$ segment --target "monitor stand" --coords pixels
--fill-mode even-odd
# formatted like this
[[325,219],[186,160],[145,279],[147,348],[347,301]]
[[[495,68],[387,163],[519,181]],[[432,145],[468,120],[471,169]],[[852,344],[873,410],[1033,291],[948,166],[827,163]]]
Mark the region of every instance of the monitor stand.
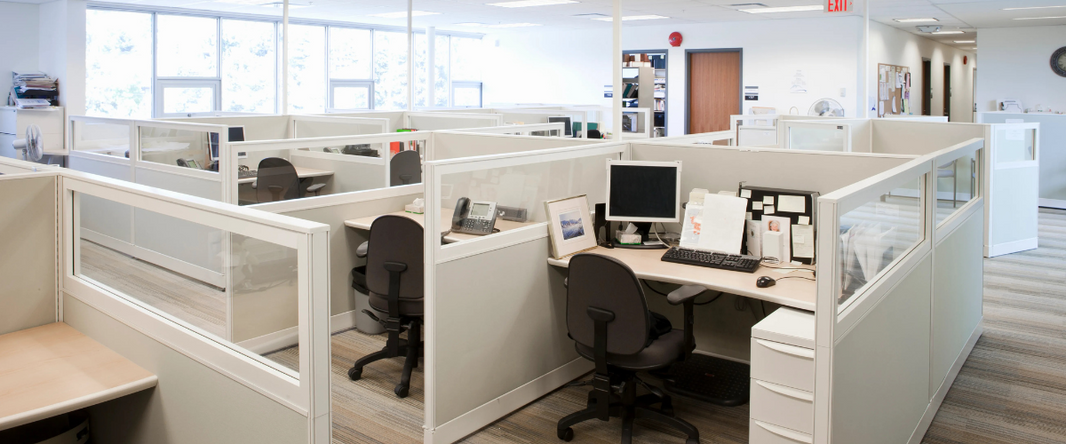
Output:
[[637,231],[641,236],[642,245],[631,245],[614,243],[614,248],[639,249],[667,249],[670,247],[666,244],[652,245],[646,245],[642,243],[649,241],[649,237],[653,223],[647,222],[643,222],[639,223],[632,223],[637,227]]

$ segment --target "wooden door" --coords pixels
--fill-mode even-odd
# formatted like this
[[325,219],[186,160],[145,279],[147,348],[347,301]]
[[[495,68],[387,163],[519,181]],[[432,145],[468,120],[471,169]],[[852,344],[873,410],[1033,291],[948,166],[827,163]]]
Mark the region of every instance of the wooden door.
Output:
[[688,78],[689,82],[688,101],[688,134],[730,130],[729,115],[741,114],[741,55],[739,51],[730,51],[726,52],[693,52],[688,54]]
[[922,65],[922,94],[921,101],[922,109],[921,114],[925,116],[931,116],[931,103],[932,95],[931,72],[931,60],[923,60]]
[[943,101],[944,99],[943,108],[943,115],[950,117],[950,108],[952,92],[951,77],[951,66],[945,63],[944,70],[944,82]]

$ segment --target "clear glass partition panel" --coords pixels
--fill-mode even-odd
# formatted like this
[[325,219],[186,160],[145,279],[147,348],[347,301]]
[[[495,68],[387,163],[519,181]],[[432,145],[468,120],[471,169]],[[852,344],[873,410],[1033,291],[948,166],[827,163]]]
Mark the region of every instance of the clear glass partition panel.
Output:
[[139,130],[141,159],[143,161],[190,168],[200,170],[208,170],[212,160],[217,157],[212,140],[217,140],[218,134],[208,132],[149,127],[141,126]]
[[129,157],[131,127],[129,123],[113,123],[73,120],[71,126],[71,150],[78,152],[92,153],[125,158]]
[[[80,277],[95,282],[116,295],[131,301],[155,313],[215,339],[251,356],[263,356],[265,362],[279,369],[290,369],[296,377],[299,370],[299,352],[297,345],[299,289],[297,251],[268,241],[243,236],[147,210],[137,208],[131,221],[127,211],[121,221],[105,212],[85,210],[125,206],[114,201],[94,196],[79,194],[82,208],[76,240],[78,247],[74,273]],[[131,230],[136,233],[134,243],[115,239],[112,233],[100,233],[97,227]],[[262,338],[283,338],[282,342],[266,341]]]
[[875,282],[889,265],[909,251],[924,239],[921,181],[916,180],[840,216],[840,240],[841,294],[838,302],[842,310],[871,283]]
[[847,132],[844,126],[818,125],[819,126],[790,125],[788,128],[789,148],[799,150],[832,151],[841,152],[846,151],[847,143]]
[[[613,154],[533,163],[517,166],[494,168],[441,175],[441,203],[442,231],[449,231],[452,216],[459,200],[465,196],[473,202],[492,202],[502,206],[525,211],[525,220],[513,220],[497,217],[494,228],[496,233],[518,228],[528,224],[548,221],[544,202],[582,195],[586,195],[590,208],[596,203],[605,201],[606,187],[606,160],[610,158],[617,159],[619,155]],[[458,235],[444,241],[464,240],[471,236]]]
[[995,160],[997,164],[1008,162],[1031,161],[1035,159],[1035,147],[1036,129],[1028,128],[1013,128],[1000,126],[996,126],[995,133]]
[[937,200],[936,221],[938,226],[949,217],[972,200],[976,198],[979,193],[979,160],[981,155],[979,151],[938,165],[936,172],[936,192]]

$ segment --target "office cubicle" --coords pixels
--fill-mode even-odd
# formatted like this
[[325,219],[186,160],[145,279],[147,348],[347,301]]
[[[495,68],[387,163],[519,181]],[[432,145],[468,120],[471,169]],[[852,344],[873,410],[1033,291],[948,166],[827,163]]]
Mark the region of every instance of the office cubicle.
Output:
[[1039,206],[1061,209],[1066,209],[1066,176],[1061,173],[1066,170],[1066,149],[1063,149],[1066,138],[1066,116],[1060,114],[1046,113],[1014,113],[998,112],[980,112],[976,114],[976,122],[990,124],[1013,123],[1036,123],[1040,125],[1040,136],[1037,143],[1044,148],[1041,156],[1039,168]]
[[556,123],[522,124],[507,125],[491,127],[462,129],[457,131],[469,133],[492,134],[501,134],[527,136],[565,137],[565,125],[561,122]]
[[355,117],[300,115],[239,115],[200,116],[163,119],[158,119],[178,122],[211,124],[244,127],[245,141],[268,140],[385,133],[391,129],[391,121],[383,117]]
[[[254,440],[262,443],[329,443],[329,338],[324,321],[330,293],[325,281],[327,227],[318,224],[235,207],[159,189],[55,167],[46,171],[0,175],[0,186],[9,197],[0,204],[0,214],[9,215],[4,232],[20,238],[3,243],[13,255],[23,244],[35,250],[20,253],[19,260],[0,267],[0,274],[11,278],[2,291],[3,314],[19,314],[4,326],[23,329],[61,321],[159,377],[157,388],[89,407],[96,441],[122,443],[178,441],[201,442]],[[149,266],[105,248],[84,236],[89,200],[119,202],[131,208],[197,224],[223,234],[218,259],[234,270],[224,292],[170,268]],[[293,349],[281,356],[266,356],[201,324],[202,317],[189,316],[193,306],[214,305],[219,318],[237,330],[256,327],[270,336],[290,336]],[[268,260],[285,263],[279,268],[266,261],[250,267],[240,249],[254,247]],[[297,313],[281,325],[266,325],[278,306]],[[256,306],[225,319],[226,305],[245,306],[254,300]],[[267,289],[258,281],[284,281]]]

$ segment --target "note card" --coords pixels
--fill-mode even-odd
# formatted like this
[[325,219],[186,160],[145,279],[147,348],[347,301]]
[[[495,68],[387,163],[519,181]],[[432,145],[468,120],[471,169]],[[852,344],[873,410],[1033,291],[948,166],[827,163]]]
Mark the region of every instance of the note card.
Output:
[[768,206],[764,206],[763,212],[768,215],[773,214],[775,214],[775,210],[774,206],[770,205]]
[[773,196],[764,196],[763,199],[763,203],[766,205],[774,205],[775,200]]
[[751,190],[745,189],[744,189],[740,191],[740,197],[745,198],[750,198],[751,196]]
[[777,211],[781,212],[804,213],[806,212],[806,199],[802,196],[780,195],[778,199]]
[[799,216],[798,219],[798,225],[810,225],[810,217],[806,216]]
[[763,210],[764,206],[762,202],[753,202],[752,205],[752,210],[754,211]]

